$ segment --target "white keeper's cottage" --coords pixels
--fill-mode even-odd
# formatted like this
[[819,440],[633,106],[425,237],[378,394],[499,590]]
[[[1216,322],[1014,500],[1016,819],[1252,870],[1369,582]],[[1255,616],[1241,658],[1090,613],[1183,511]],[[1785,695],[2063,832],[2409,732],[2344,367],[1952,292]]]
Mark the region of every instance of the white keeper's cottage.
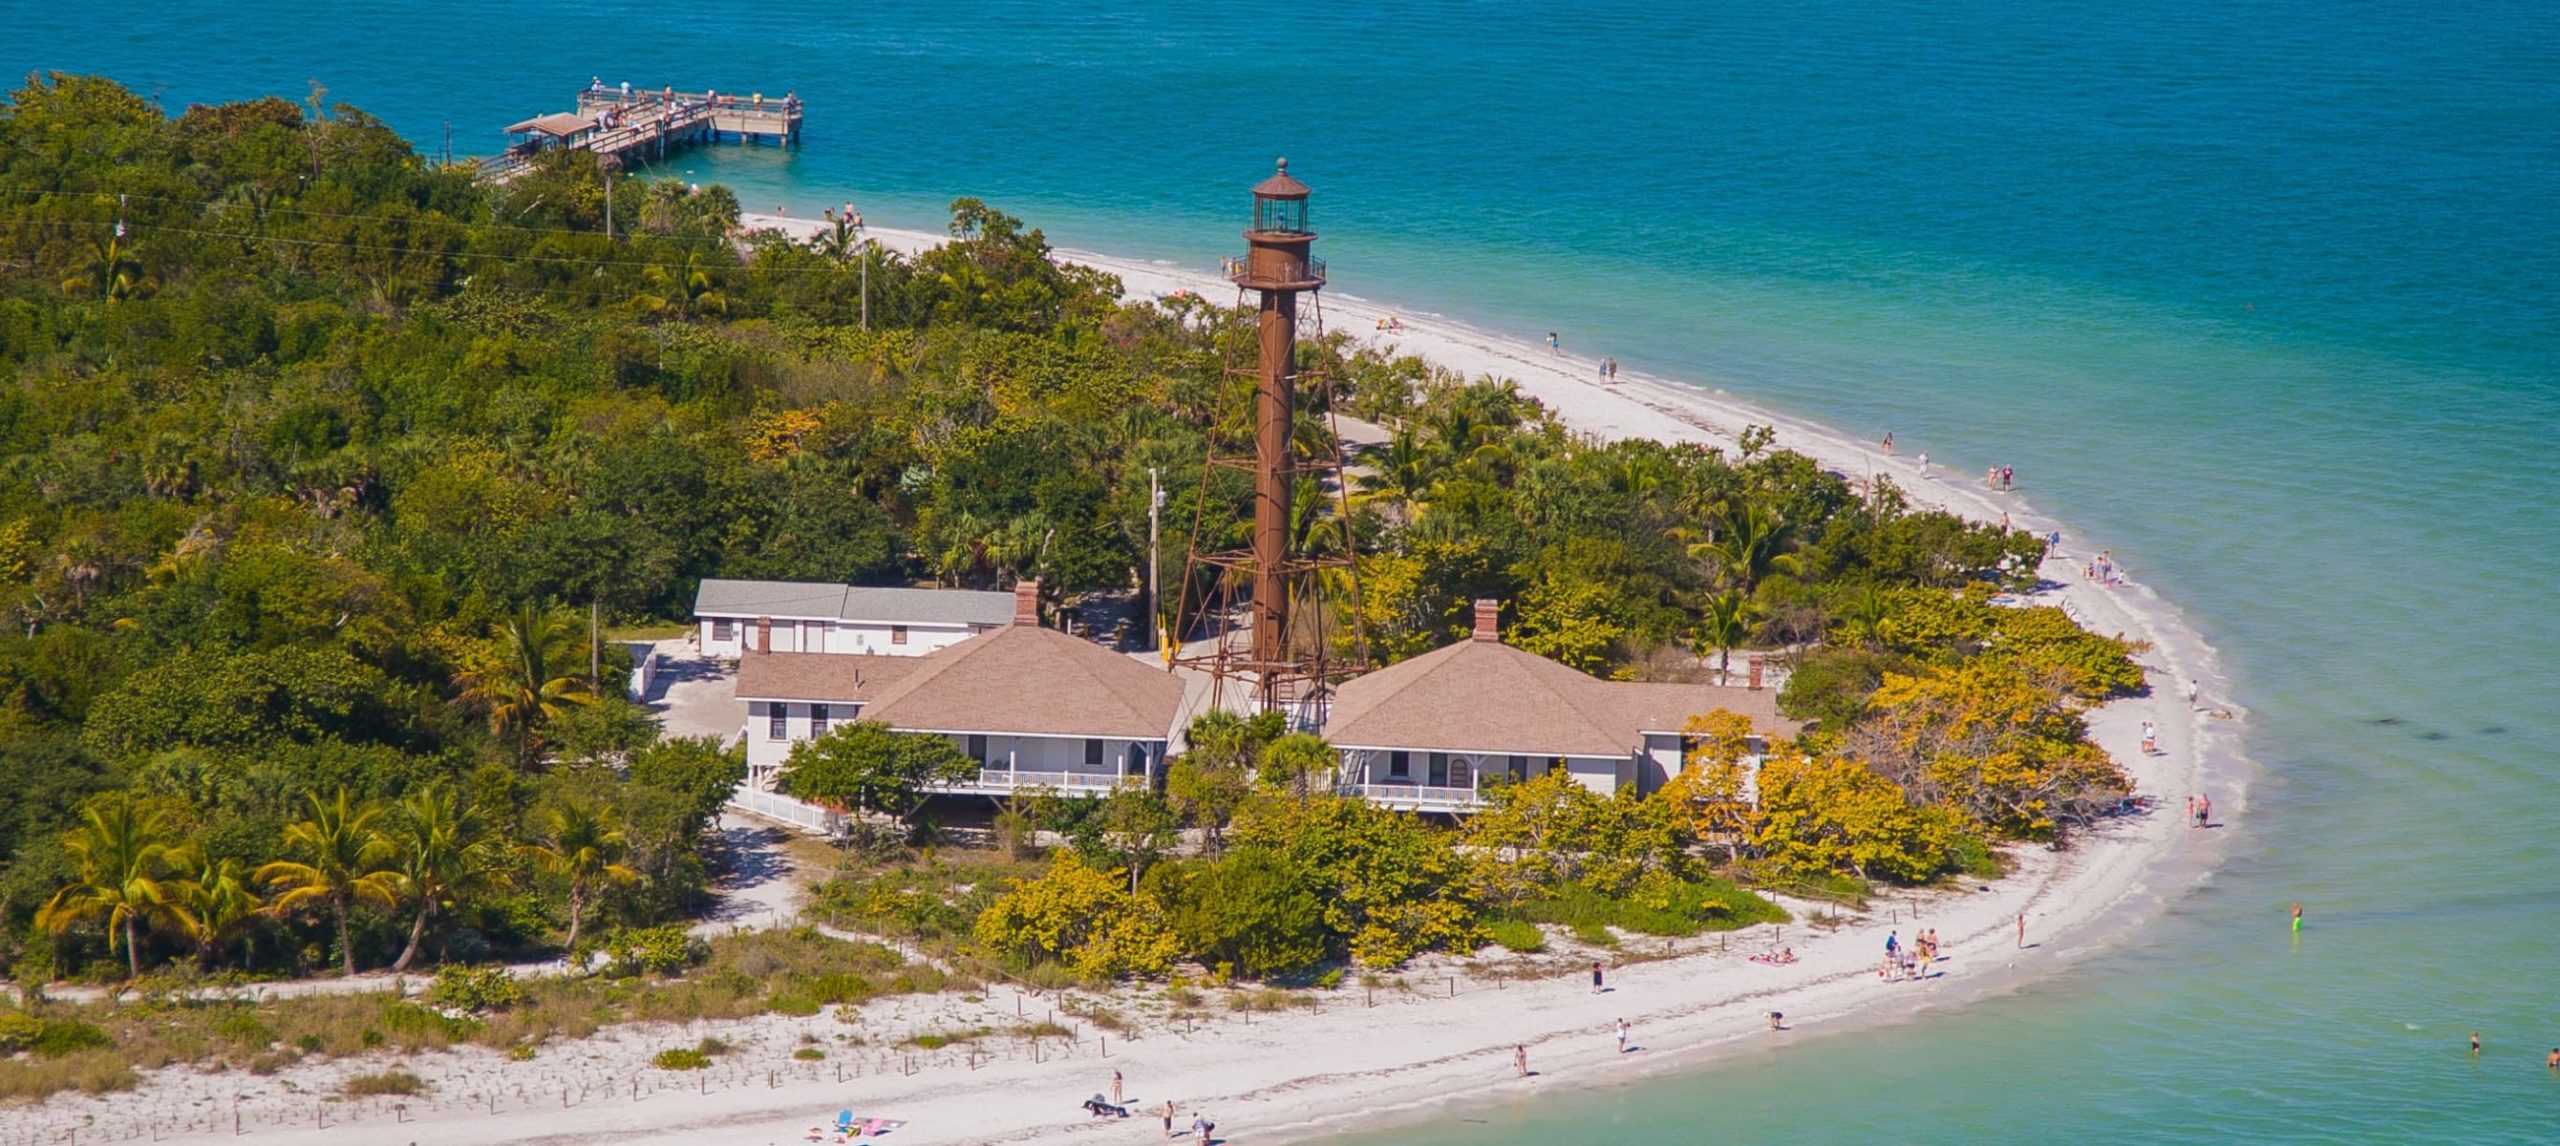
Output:
[[740,658],[736,694],[746,705],[747,788],[770,791],[794,743],[822,735],[835,724],[868,719],[901,731],[947,735],[981,766],[978,776],[948,789],[966,794],[999,795],[1044,786],[1072,794],[1105,792],[1118,785],[1151,783],[1161,768],[1183,703],[1184,684],[1169,672],[1039,624],[1036,582],[1025,581],[1011,594],[979,594],[1006,600],[1014,607],[1009,621],[916,657],[753,650]]
[[865,654],[918,657],[1006,625],[1012,611],[1011,595],[1000,592],[839,585],[795,582],[707,579],[699,586],[695,610],[698,646],[704,656],[734,660],[748,652]]
[[1472,638],[1353,679],[1338,687],[1324,731],[1341,756],[1341,788],[1381,804],[1420,811],[1463,813],[1481,806],[1483,789],[1501,778],[1524,780],[1558,770],[1604,796],[1625,789],[1650,793],[1682,770],[1693,736],[1684,731],[1690,718],[1721,709],[1749,717],[1756,732],[1792,738],[1802,726],[1777,711],[1774,690],[1759,687],[1756,662],[1750,686],[1602,680],[1500,641],[1497,601],[1478,600]]

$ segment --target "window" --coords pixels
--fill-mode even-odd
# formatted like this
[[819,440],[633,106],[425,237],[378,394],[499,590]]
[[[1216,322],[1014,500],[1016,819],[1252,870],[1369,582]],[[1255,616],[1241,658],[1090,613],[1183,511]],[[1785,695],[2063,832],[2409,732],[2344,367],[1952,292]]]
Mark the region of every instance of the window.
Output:
[[904,625],[891,625],[890,630],[890,644],[895,645],[905,645],[908,641],[908,628]]
[[1099,739],[1086,739],[1084,743],[1084,762],[1087,769],[1099,771],[1103,766],[1105,742]]
[[1525,781],[1530,778],[1528,757],[1513,754],[1507,758],[1507,776],[1516,781]]
[[980,734],[966,736],[965,747],[966,755],[983,765],[988,764],[988,747],[987,736]]
[[1410,757],[1407,751],[1391,751],[1389,758],[1389,779],[1404,780],[1410,778]]
[[788,740],[788,705],[774,704],[769,707],[769,740]]
[[721,618],[715,618],[712,622],[711,631],[712,639],[716,641],[727,641],[734,640],[736,635],[736,623],[733,619]]
[[1143,777],[1148,775],[1150,753],[1146,744],[1132,744],[1130,752],[1128,771],[1130,775]]
[[810,736],[814,738],[825,735],[828,730],[830,718],[828,705],[823,704],[812,704],[810,712]]
[[1447,754],[1438,752],[1428,753],[1427,764],[1426,782],[1429,786],[1442,787],[1448,786],[1449,771]]

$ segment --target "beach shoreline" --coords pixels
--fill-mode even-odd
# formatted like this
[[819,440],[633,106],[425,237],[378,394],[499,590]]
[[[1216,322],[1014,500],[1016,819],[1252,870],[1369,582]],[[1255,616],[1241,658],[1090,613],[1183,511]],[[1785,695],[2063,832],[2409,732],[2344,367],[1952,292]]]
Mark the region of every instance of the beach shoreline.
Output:
[[[1660,959],[1651,939],[1627,944],[1638,960],[1610,972],[1610,993],[1592,994],[1575,958],[1548,959],[1546,976],[1520,981],[1469,974],[1521,961],[1426,959],[1376,992],[1354,984],[1323,994],[1322,1008],[1123,1038],[1089,1029],[1047,1057],[953,1048],[835,1082],[827,1068],[789,1059],[802,1034],[845,1031],[827,1016],[607,1030],[517,1065],[479,1047],[400,1060],[439,1089],[400,1113],[349,1106],[335,1127],[312,1106],[332,1078],[383,1067],[379,1058],[290,1067],[302,1120],[250,1126],[259,1143],[388,1138],[377,1119],[401,1123],[401,1141],[784,1143],[840,1107],[906,1121],[889,1142],[1158,1141],[1155,1119],[1080,1121],[1075,1104],[1126,1072],[1137,1104],[1178,1099],[1177,1129],[1202,1110],[1235,1142],[1287,1142],[1432,1118],[1462,1102],[1474,1111],[1694,1069],[1719,1058],[1879,1023],[1905,1021],[2029,984],[2105,948],[2210,876],[2232,832],[2190,830],[2175,815],[2180,797],[2204,789],[2228,818],[2245,812],[2254,767],[2241,751],[2244,722],[2213,650],[2174,607],[2137,582],[2101,587],[2076,572],[2097,549],[2068,534],[2043,571],[2059,585],[2041,595],[2093,629],[2147,641],[2151,691],[2089,712],[2092,737],[2121,761],[2156,808],[2088,831],[2067,851],[2015,848],[2016,871],[1987,887],[1879,897],[1866,917],[1827,929],[1804,922],[1810,905],[1789,902],[1800,922],[1687,941]],[[1858,479],[1887,474],[1915,503],[2045,533],[2061,527],[2014,494],[1986,490],[1977,476],[1924,475],[1912,459],[1927,443],[1903,442],[1896,453],[1708,389],[1633,373],[1604,386],[1594,358],[1550,354],[1544,344],[1339,296],[1322,307],[1332,330],[1466,374],[1507,376],[1577,433],[1732,446],[1744,426],[1773,426],[1777,444]],[[889,1064],[878,1039],[1012,1017],[1027,1003],[1006,986],[981,995],[886,998],[861,1010],[869,1050],[846,1051],[836,1062]],[[1234,288],[1213,273],[1063,249],[1056,257],[1116,274],[1134,299],[1190,292],[1221,302]],[[52,1118],[91,1112],[110,1130],[124,1108],[172,1101],[174,1082],[239,1092],[254,1080],[178,1068],[152,1073],[138,1093],[54,1100],[32,1110]],[[1884,934],[1936,927],[1951,957],[1940,976],[1920,983],[1878,983],[1873,972]],[[647,1055],[700,1033],[740,1044],[742,1061],[714,1079],[648,1071]],[[883,248],[911,252],[946,240],[940,234],[872,228]],[[1793,946],[1802,962],[1782,969],[1748,962],[1748,952]],[[748,215],[746,225],[813,233],[820,220]],[[1640,1054],[1618,1054],[1608,1030],[1621,1017],[1634,1023]],[[1527,1045],[1535,1078],[1514,1078],[1513,1046]],[[2138,751],[2142,722],[2159,727],[2161,754]],[[231,1137],[208,1124],[158,1138]],[[619,1098],[619,1078],[644,1080],[646,1097]],[[1773,1035],[1762,1016],[1782,1010],[1792,1031]],[[2023,914],[2027,945],[2012,941]]]

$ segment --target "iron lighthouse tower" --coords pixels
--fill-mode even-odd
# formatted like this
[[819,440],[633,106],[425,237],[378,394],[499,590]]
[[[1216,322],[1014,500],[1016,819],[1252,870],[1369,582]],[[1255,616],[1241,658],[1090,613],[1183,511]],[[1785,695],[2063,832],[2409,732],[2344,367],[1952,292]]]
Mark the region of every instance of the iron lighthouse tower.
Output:
[[[1196,523],[1189,564],[1216,572],[1195,610],[1187,593],[1175,631],[1189,637],[1186,624],[1201,620],[1216,628],[1236,621],[1243,632],[1216,631],[1205,653],[1188,658],[1208,666],[1222,694],[1229,683],[1248,684],[1258,709],[1289,711],[1304,722],[1319,721],[1329,681],[1356,670],[1363,654],[1355,646],[1348,656],[1334,649],[1323,572],[1351,569],[1351,537],[1338,434],[1330,425],[1332,405],[1328,380],[1320,373],[1302,372],[1297,359],[1303,294],[1311,325],[1321,337],[1319,293],[1327,282],[1324,261],[1313,256],[1308,187],[1290,174],[1282,158],[1274,174],[1252,189],[1253,209],[1244,257],[1227,261],[1240,308],[1246,291],[1257,295],[1255,359],[1247,373],[1253,378],[1251,459],[1210,457],[1209,464],[1251,470],[1254,483],[1249,543],[1243,550],[1206,551]],[[1320,543],[1313,525],[1330,508],[1342,530],[1338,543]],[[1321,412],[1327,421],[1321,433],[1301,423],[1301,415]]]

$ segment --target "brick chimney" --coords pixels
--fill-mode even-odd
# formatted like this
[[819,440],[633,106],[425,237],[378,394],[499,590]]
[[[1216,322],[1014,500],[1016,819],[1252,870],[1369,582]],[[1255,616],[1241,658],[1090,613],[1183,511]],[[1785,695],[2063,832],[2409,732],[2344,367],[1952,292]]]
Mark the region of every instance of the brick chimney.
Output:
[[1493,599],[1476,599],[1474,603],[1474,620],[1471,640],[1490,642],[1499,642],[1498,620],[1500,601]]
[[772,621],[770,617],[760,617],[757,621],[757,651],[761,653],[771,653]]
[[1014,591],[1015,609],[1012,623],[1017,626],[1039,627],[1039,583],[1035,578],[1018,581]]
[[1762,654],[1754,653],[1747,656],[1747,689],[1758,690],[1763,687],[1764,658]]

